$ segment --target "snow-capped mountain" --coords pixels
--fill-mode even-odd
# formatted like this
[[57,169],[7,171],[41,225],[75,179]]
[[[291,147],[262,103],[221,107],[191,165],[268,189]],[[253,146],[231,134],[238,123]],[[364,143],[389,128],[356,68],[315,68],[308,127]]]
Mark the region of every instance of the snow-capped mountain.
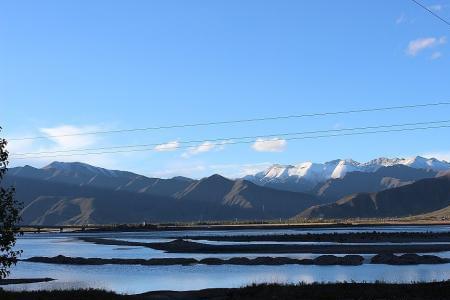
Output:
[[450,163],[448,162],[439,160],[435,158],[425,158],[420,156],[416,156],[411,158],[392,158],[394,159],[384,158],[384,157],[372,160],[361,165],[365,170],[366,172],[375,171],[381,167],[384,167],[398,165],[403,165],[419,169],[431,169],[435,171],[446,171],[450,169]]
[[318,163],[306,162],[295,165],[282,165],[276,164],[261,172],[251,175],[246,176],[245,179],[261,185],[265,185],[275,187],[281,183],[290,185],[292,190],[303,191],[313,187],[317,184],[326,180],[344,177],[347,173],[356,171],[363,172],[374,172],[382,167],[386,167],[398,165],[404,165],[412,168],[421,169],[428,169],[436,171],[445,171],[450,170],[450,163],[445,161],[441,161],[434,158],[426,158],[419,156],[409,158],[379,158],[366,162],[362,163],[349,159],[340,159],[322,163]]

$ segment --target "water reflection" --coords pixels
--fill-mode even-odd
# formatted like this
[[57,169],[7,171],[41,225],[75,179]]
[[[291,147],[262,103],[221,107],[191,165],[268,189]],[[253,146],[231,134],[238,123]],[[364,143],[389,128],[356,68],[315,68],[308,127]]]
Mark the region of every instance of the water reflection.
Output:
[[[362,281],[371,282],[376,281],[399,282],[446,280],[450,278],[450,264],[438,265],[394,266],[365,264],[361,266],[304,266],[296,265],[274,266],[235,266],[231,265],[211,266],[202,265],[184,266],[152,266],[118,265],[88,266],[60,265],[20,262],[12,271],[11,278],[26,278],[49,277],[58,279],[54,282],[14,285],[8,286],[4,288],[19,290],[85,288],[102,288],[123,293],[139,293],[154,290],[187,290],[220,287],[239,287],[247,284],[269,282],[289,283],[308,282]],[[263,254],[198,254],[168,253],[143,247],[100,245],[83,242],[76,238],[80,236],[90,236],[135,241],[155,242],[169,241],[178,236],[186,236],[284,234],[375,231],[386,232],[400,231],[419,232],[431,231],[436,232],[450,231],[450,226],[397,226],[393,227],[368,227],[350,228],[259,230],[214,231],[192,231],[124,232],[82,233],[78,234],[56,233],[28,234],[18,239],[17,248],[24,250],[22,258],[28,258],[34,256],[52,256],[61,255],[77,257],[122,258],[140,258],[189,257],[200,259],[208,257],[216,257],[225,259],[238,256],[257,257]],[[262,255],[271,256],[286,256],[296,258],[313,258],[319,255],[309,254],[268,254]],[[450,258],[450,252],[433,253],[433,254]],[[363,255],[367,260],[373,255]],[[228,243],[226,242],[209,242],[213,243]]]
[[282,266],[208,266],[204,265],[186,266],[163,266],[159,267],[149,266],[125,266],[119,265],[85,266],[52,265],[21,262],[13,272],[13,277],[41,277],[50,276],[59,279],[54,282],[23,285],[7,286],[7,289],[26,289],[30,290],[39,289],[55,289],[80,287],[84,288],[89,287],[102,288],[124,293],[140,293],[145,291],[170,289],[175,290],[187,290],[220,287],[238,287],[252,283],[275,282],[283,283],[353,281],[362,282],[372,282],[378,280],[389,282],[403,282],[445,280],[450,278],[450,268],[446,265],[393,266],[377,265],[347,266],[298,266],[294,265]]

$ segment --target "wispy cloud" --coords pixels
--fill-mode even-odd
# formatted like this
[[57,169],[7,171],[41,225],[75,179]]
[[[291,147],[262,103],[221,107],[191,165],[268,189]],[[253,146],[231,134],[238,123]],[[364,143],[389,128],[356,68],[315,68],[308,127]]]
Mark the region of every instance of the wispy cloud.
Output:
[[287,145],[287,141],[279,138],[267,139],[258,138],[252,145],[252,147],[255,151],[262,152],[280,152],[284,151]]
[[205,165],[200,164],[198,165],[182,167],[169,168],[159,171],[149,173],[148,176],[152,177],[169,178],[177,176],[185,176],[191,178],[197,178],[202,177],[197,175],[202,174],[208,169]]
[[428,6],[429,9],[436,12],[442,11],[444,7],[444,5],[440,4],[436,4]]
[[409,42],[406,52],[407,54],[411,56],[415,56],[421,52],[426,49],[435,47],[446,43],[446,38],[447,37],[443,36],[439,38],[434,37],[420,38]]
[[253,175],[257,173],[265,170],[273,164],[271,163],[265,162],[267,163],[248,164],[242,165],[241,169],[240,170],[239,177],[243,177],[247,175]]
[[395,23],[398,25],[407,24],[413,24],[415,21],[415,19],[403,12],[395,19]]
[[43,134],[47,135],[49,140],[53,142],[55,147],[61,148],[57,150],[68,149],[74,149],[89,146],[95,144],[96,140],[97,139],[95,135],[78,135],[82,133],[91,132],[99,130],[99,127],[93,126],[86,126],[80,127],[69,125],[64,125],[55,127],[47,128],[41,128],[40,130]]
[[18,153],[20,153],[32,151],[33,140],[13,140],[8,142],[7,149],[11,154]]
[[[115,168],[117,165],[116,154],[96,155],[84,155],[77,152],[57,152],[60,151],[69,151],[98,145],[100,138],[96,135],[78,135],[82,133],[100,131],[106,129],[100,126],[88,126],[60,125],[60,126],[40,128],[38,135],[48,137],[44,139],[32,140],[13,140],[9,142],[8,149],[11,155],[10,159],[13,165],[21,165],[28,164],[36,166],[42,166],[54,160],[63,161],[80,161],[108,168]],[[38,154],[20,155],[24,153],[36,153]],[[32,136],[37,134],[26,134],[22,136]]]
[[438,51],[435,52],[434,51],[430,57],[432,60],[438,59],[438,58],[442,57],[442,53]]
[[168,152],[177,150],[179,147],[179,142],[177,141],[171,141],[171,142],[160,144],[154,147],[154,151],[161,152]]
[[222,175],[228,178],[241,178],[247,175],[253,175],[261,171],[265,170],[274,163],[268,162],[261,162],[259,163],[237,164],[215,164],[209,165],[205,168],[210,174],[217,173]]
[[199,162],[194,162],[194,163],[186,165],[181,164],[176,166],[168,166],[161,171],[155,172],[147,175],[154,177],[161,177],[168,178],[176,176],[184,176],[192,178],[200,178],[211,175],[215,173],[220,174],[228,178],[241,178],[247,175],[254,174],[258,172],[263,171],[273,164],[269,162],[265,162],[250,164],[207,164]]
[[224,149],[225,145],[231,142],[232,141],[224,141],[216,142],[206,141],[202,143],[202,144],[188,148],[181,156],[184,158],[188,158],[199,154],[209,152],[213,150],[219,151]]
[[405,22],[406,20],[406,16],[403,12],[398,18],[397,16],[396,23],[397,24],[401,24]]
[[214,149],[216,146],[214,143],[207,141],[197,146],[190,147],[187,151],[182,154],[182,157],[187,158],[192,157],[190,156],[199,155],[197,154],[208,152]]

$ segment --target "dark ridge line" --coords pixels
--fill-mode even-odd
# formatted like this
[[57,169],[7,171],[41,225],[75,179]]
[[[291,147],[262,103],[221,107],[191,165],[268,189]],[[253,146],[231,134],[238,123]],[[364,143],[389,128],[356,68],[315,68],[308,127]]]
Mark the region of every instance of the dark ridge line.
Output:
[[79,237],[80,240],[91,243],[105,245],[128,246],[135,246],[146,247],[171,253],[202,253],[206,254],[229,253],[255,254],[266,253],[274,254],[287,253],[329,254],[365,254],[396,253],[421,253],[450,251],[450,243],[446,244],[428,244],[394,245],[297,245],[255,244],[233,245],[212,245],[182,240],[175,240],[170,242],[156,243],[131,242],[112,239]]
[[32,283],[36,283],[53,281],[56,279],[50,278],[12,278],[10,279],[0,279],[0,286],[4,285],[23,284]]
[[[346,255],[341,257],[333,255],[322,255],[312,259],[300,259],[285,257],[268,257],[270,256],[252,258],[242,257],[235,257],[227,259],[223,259],[211,257],[202,259],[188,258],[163,258],[141,259],[126,259],[114,258],[110,259],[98,258],[68,257],[61,255],[53,257],[40,257],[42,256],[33,257],[23,260],[29,262],[53,264],[80,265],[105,265],[109,264],[116,265],[132,265],[155,266],[163,266],[178,265],[187,266],[200,264],[207,265],[268,265],[272,266],[279,265],[319,265],[324,266],[328,265],[357,266],[364,263],[364,257],[357,255]],[[432,264],[443,264],[450,263],[450,259],[432,255],[405,254],[401,255],[389,254],[377,254],[370,259],[370,264],[405,265]]]
[[440,232],[436,233],[430,232],[374,232],[360,232],[338,233],[314,233],[292,234],[280,234],[238,235],[208,236],[187,236],[177,237],[174,239],[184,239],[197,240],[216,241],[239,242],[255,242],[259,241],[264,242],[328,242],[346,243],[344,242],[355,243],[382,242],[400,243],[415,242],[450,242],[450,232]]
[[207,265],[354,265],[361,265],[365,259],[361,256],[357,255],[348,255],[341,257],[330,255],[324,255],[311,259],[299,259],[284,257],[258,257],[254,258],[240,257],[234,257],[229,259],[211,258],[198,259],[190,258],[163,258],[141,259],[124,259],[114,258],[110,259],[98,258],[68,257],[61,255],[53,257],[32,257],[22,261],[41,263],[57,264],[80,265],[104,265],[108,264],[119,265],[133,265],[156,266],[181,265],[184,266],[200,264]]

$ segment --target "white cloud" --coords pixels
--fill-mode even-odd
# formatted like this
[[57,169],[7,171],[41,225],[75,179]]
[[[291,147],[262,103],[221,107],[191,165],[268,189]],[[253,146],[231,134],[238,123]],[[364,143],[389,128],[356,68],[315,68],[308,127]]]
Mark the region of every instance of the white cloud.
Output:
[[41,128],[40,131],[46,135],[52,142],[56,144],[56,147],[61,148],[58,150],[74,149],[89,146],[95,144],[97,139],[95,135],[78,135],[82,133],[93,132],[100,130],[95,126],[90,126],[78,127],[70,125],[63,125],[58,127],[46,128]]
[[203,153],[209,152],[213,150],[219,151],[224,149],[225,145],[230,143],[232,141],[226,141],[214,142],[206,141],[199,145],[188,148],[188,150],[182,154],[182,158],[187,158]]
[[[26,140],[11,140],[8,145],[8,149],[10,153],[10,160],[13,166],[18,166],[27,164],[32,165],[37,167],[41,167],[55,160],[67,162],[74,161],[79,161],[107,168],[116,168],[117,164],[117,154],[87,155],[77,154],[77,152],[57,152],[60,151],[67,151],[86,148],[98,144],[99,138],[97,135],[78,135],[82,133],[100,131],[105,129],[98,126],[84,126],[62,125],[60,126],[39,129],[40,134],[24,134],[16,136],[29,136],[40,135],[48,137],[44,139]],[[35,153],[37,154],[19,155],[24,153]]]
[[233,142],[233,140],[224,140],[222,141],[214,143],[216,144],[216,146],[215,150],[218,151],[224,150],[226,145],[234,143]]
[[216,145],[211,142],[207,141],[197,146],[191,147],[185,152],[182,155],[182,157],[186,158],[202,153],[208,152],[212,150]]
[[256,151],[261,152],[281,152],[285,150],[287,144],[286,140],[277,138],[270,139],[266,139],[258,138],[251,147]]
[[166,152],[173,151],[177,150],[179,146],[179,142],[177,141],[172,141],[170,142],[158,145],[154,147],[154,150],[158,152]]
[[434,52],[433,52],[430,58],[433,60],[437,59],[441,57],[442,57],[442,53],[438,51]]
[[420,38],[409,42],[406,52],[407,54],[411,56],[415,56],[421,52],[422,51],[428,48],[432,48],[446,43],[446,37],[442,36],[444,37],[436,38],[437,37]]

